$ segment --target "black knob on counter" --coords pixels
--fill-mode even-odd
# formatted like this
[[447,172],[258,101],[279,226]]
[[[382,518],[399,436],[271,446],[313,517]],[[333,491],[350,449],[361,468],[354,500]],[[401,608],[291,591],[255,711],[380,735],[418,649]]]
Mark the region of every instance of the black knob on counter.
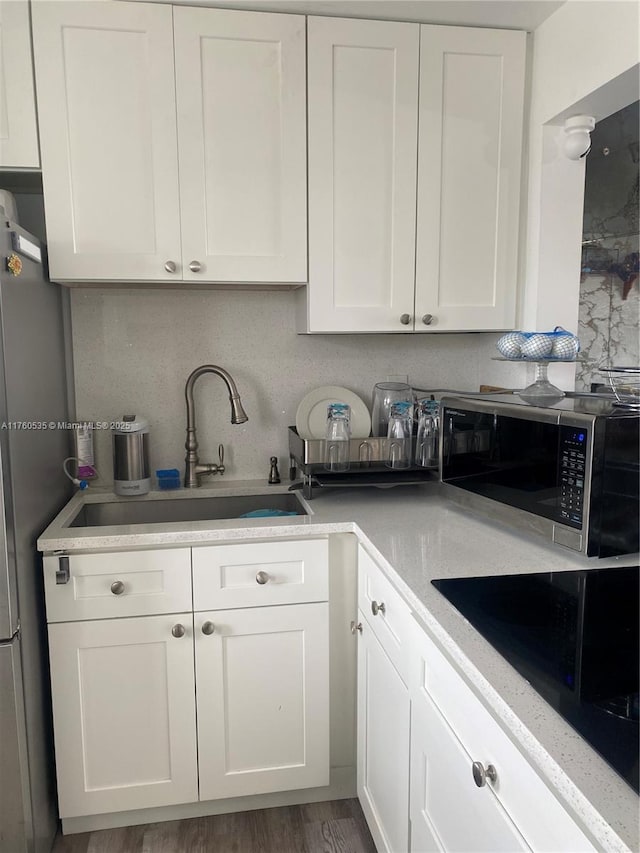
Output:
[[279,484],[281,481],[278,469],[277,462],[278,461],[276,456],[272,456],[270,459],[270,470],[268,480],[268,484]]

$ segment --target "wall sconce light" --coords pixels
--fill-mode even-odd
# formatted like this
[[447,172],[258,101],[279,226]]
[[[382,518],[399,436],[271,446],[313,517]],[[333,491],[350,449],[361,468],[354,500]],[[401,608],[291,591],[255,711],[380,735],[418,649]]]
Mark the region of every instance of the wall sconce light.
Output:
[[591,148],[591,138],[590,134],[595,128],[595,118],[591,116],[580,115],[569,118],[565,122],[564,127],[565,137],[563,147],[564,152],[567,157],[572,160],[578,160],[586,156],[589,152]]

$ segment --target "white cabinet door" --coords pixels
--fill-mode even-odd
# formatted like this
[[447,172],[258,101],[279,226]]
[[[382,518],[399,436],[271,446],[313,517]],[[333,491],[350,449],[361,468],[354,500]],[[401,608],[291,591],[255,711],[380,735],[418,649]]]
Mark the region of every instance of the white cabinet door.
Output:
[[515,323],[518,234],[524,92],[525,32],[489,30],[421,25],[418,191],[415,328],[420,331],[511,329]]
[[[192,613],[173,615],[54,624],[49,626],[50,657],[57,777],[60,815],[64,818],[197,801],[198,796],[194,686]],[[184,627],[184,635],[175,637],[171,632],[178,624]]]
[[[464,850],[473,836],[478,850],[530,849],[558,853],[562,851],[594,851],[593,845],[533,767],[447,658],[416,621],[412,637],[411,690],[412,718],[412,771],[411,779],[412,827],[421,837],[431,831],[445,849]],[[456,803],[469,802],[464,811],[476,815],[477,824],[471,836],[465,826],[458,826],[450,805],[454,798]],[[475,760],[495,768],[495,778],[488,778],[485,786],[478,789],[474,783],[472,765]],[[525,846],[519,848],[509,840],[515,827]]]
[[433,704],[427,700],[419,703],[412,703],[411,718],[411,797],[410,804],[411,826],[411,853],[432,853],[443,851],[450,853],[513,853],[530,849],[514,824],[498,801],[490,785],[478,789],[472,777],[472,760]]
[[33,7],[33,34],[50,273],[53,280],[171,280],[181,277],[181,259],[173,49],[172,10],[168,4],[97,2],[34,2]]
[[31,46],[31,34],[29,16],[29,3],[25,0],[1,0],[0,5],[0,168],[40,168]]
[[304,16],[176,7],[174,13],[182,236],[185,280],[243,282],[306,282],[306,122],[305,21]]
[[357,733],[357,793],[379,853],[403,853],[409,849],[409,741],[410,707],[408,690],[362,615],[359,611],[359,623],[363,626],[358,642]]
[[195,614],[196,666],[200,799],[205,800],[329,785],[329,648],[327,603],[306,604],[201,612]]
[[411,331],[414,297],[419,26],[408,23],[309,17],[308,26],[309,225],[309,276],[306,330],[310,332]]
[[405,683],[408,683],[409,657],[412,622],[410,609],[404,600],[385,577],[379,568],[360,543],[358,549],[358,607],[366,616],[368,623],[382,645],[384,650]]

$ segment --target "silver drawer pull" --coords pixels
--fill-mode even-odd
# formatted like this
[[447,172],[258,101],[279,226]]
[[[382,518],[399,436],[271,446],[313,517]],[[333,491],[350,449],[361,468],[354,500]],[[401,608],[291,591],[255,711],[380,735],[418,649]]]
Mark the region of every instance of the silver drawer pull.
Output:
[[205,621],[201,628],[203,634],[208,635],[212,635],[215,630],[215,626],[213,622],[209,621]]
[[371,609],[374,616],[378,615],[379,612],[384,615],[386,612],[386,608],[383,602],[378,603],[377,601],[373,600],[371,604]]
[[185,629],[183,625],[179,623],[173,626],[171,632],[174,638],[182,638],[185,634]]
[[113,594],[117,596],[123,594],[125,590],[125,586],[124,582],[120,580],[116,580],[111,584],[110,589]]
[[271,579],[268,573],[264,571],[259,571],[256,576],[256,582],[261,585],[265,584]]
[[363,629],[363,627],[362,623],[356,623],[355,621],[351,621],[350,626],[351,633],[355,636],[356,632],[362,633]]
[[486,770],[481,762],[475,761],[472,765],[472,771],[475,784],[479,787],[483,787],[486,785],[487,777],[494,785],[497,780],[497,772],[495,767],[491,764],[487,765]]

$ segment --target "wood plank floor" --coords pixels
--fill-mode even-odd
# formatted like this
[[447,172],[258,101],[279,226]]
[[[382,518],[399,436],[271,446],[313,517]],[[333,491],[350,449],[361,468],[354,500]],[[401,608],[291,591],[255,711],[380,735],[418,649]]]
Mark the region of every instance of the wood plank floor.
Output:
[[53,853],[377,853],[357,798],[302,805],[243,812],[232,814],[173,821],[65,836],[59,835],[54,846]]

